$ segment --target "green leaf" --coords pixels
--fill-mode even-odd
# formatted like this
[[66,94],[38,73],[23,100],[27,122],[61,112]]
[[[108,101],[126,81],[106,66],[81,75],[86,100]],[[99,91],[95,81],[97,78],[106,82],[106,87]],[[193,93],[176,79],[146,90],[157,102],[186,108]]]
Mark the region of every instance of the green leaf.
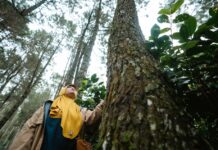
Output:
[[175,23],[177,23],[182,22],[186,20],[191,16],[189,14],[185,13],[183,14],[181,14],[177,16],[176,17],[173,21]]
[[206,54],[202,52],[200,53],[199,53],[195,55],[193,55],[194,58],[198,58],[205,55]]
[[94,83],[96,83],[99,79],[99,77],[98,79],[96,74],[93,74],[91,77],[91,81]]
[[171,37],[171,38],[179,40],[183,39],[182,38],[179,32],[176,32],[172,34]]
[[206,31],[210,29],[210,25],[209,27],[207,24],[203,24],[199,26],[197,30],[194,34],[195,39],[196,38],[200,38],[200,37],[202,34],[203,33]]
[[172,42],[170,40],[169,36],[165,35],[164,35],[159,38],[158,39],[156,45],[158,49],[159,54],[160,53],[159,55],[161,55],[162,52],[163,54],[163,51],[167,50],[165,49],[170,49],[170,48],[172,44]]
[[168,16],[163,14],[164,15],[160,15],[157,19],[159,23],[169,23],[169,19]]
[[218,9],[214,7],[215,8],[210,8],[209,11],[210,16],[216,16],[214,15],[218,14]]
[[182,24],[182,25],[179,32],[181,36],[183,39],[183,40],[187,41],[185,40],[188,40],[189,36],[190,36],[188,26],[184,24]]
[[216,31],[212,31],[208,30],[204,32],[203,37],[208,38],[206,39],[210,39],[214,41],[217,41],[218,37],[218,32]]
[[172,4],[170,8],[166,8],[162,9],[158,12],[159,14],[168,15],[172,14],[178,10],[184,2],[184,0],[178,0],[176,3]]
[[170,13],[173,13],[177,11],[181,6],[184,2],[184,0],[179,0],[174,4],[173,4],[171,8],[172,8],[172,12]]
[[186,21],[185,19],[185,24],[188,28],[188,33],[190,37],[195,31],[197,26],[197,22],[195,17],[191,16],[189,16],[189,17]]
[[98,84],[99,86],[104,84],[104,82],[101,82]]
[[170,55],[164,55],[160,57],[160,61],[162,65],[166,65],[171,66],[173,64],[174,60]]
[[89,80],[85,79],[83,80],[82,81],[82,85],[85,86],[87,85],[88,81]]
[[[147,44],[146,42],[147,46],[149,49],[155,46],[155,43],[153,42],[147,42]],[[151,40],[152,40],[152,39],[151,38]]]
[[197,46],[199,47],[194,47],[189,49],[185,51],[186,56],[188,56],[190,58],[192,56],[202,52],[209,52],[211,48],[209,47],[211,46],[203,46],[201,47]]
[[179,32],[180,32],[181,37],[185,40],[186,40],[195,32],[197,25],[197,23],[196,18],[187,14],[184,14],[177,16],[175,20],[174,18],[174,22],[180,22],[184,21],[184,25],[183,23],[182,25]]
[[171,30],[171,28],[164,28],[160,30],[160,34],[166,33],[167,32]]
[[196,43],[197,45],[199,41],[195,40],[191,41],[189,41],[185,43],[182,45],[181,44],[181,48],[185,49],[189,49],[195,47],[196,45]]
[[162,9],[158,12],[158,14],[167,15],[171,14],[171,9],[164,8]]
[[151,36],[153,39],[157,39],[160,33],[160,28],[156,23],[151,29]]

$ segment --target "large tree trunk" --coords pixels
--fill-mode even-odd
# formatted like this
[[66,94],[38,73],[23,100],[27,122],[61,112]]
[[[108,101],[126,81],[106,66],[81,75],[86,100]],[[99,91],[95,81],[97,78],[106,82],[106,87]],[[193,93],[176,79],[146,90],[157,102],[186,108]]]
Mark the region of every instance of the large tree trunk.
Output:
[[98,7],[95,12],[95,24],[91,32],[91,35],[88,41],[88,42],[84,48],[84,52],[81,65],[79,69],[76,73],[75,78],[75,83],[79,88],[80,86],[82,81],[86,76],[89,65],[91,55],[94,45],[99,28],[101,13],[101,5],[102,1],[100,0],[99,3]]
[[169,150],[194,149],[205,149],[205,147],[197,147],[198,142],[194,136],[194,132],[189,123],[185,118],[183,112],[178,110],[174,102],[176,98],[171,95],[173,90],[166,83],[162,77],[158,69],[158,65],[145,47],[145,42],[139,26],[134,0],[117,0],[117,6],[113,20],[112,28],[109,40],[108,59],[108,73],[107,71],[108,81],[105,112],[104,110],[101,126],[100,137],[100,143],[103,149],[112,150],[125,150],[129,149],[144,150],[154,150],[165,149]]

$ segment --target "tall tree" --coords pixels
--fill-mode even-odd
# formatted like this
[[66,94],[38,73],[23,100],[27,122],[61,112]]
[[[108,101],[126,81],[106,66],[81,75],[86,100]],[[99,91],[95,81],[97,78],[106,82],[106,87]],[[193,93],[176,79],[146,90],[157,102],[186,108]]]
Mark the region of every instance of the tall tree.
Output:
[[[19,111],[17,111],[12,115],[14,116],[10,118],[0,131],[0,149],[2,150],[6,150],[9,144],[13,138],[23,125],[28,118],[34,113],[34,111],[40,107],[44,101],[48,99],[50,94],[50,90],[47,88],[43,88],[42,86],[38,86],[38,88],[44,89],[42,90],[37,92],[34,90],[32,90],[30,95],[27,97],[28,101],[26,101],[23,103],[22,104]],[[40,95],[40,99],[39,97],[38,95]]]
[[99,4],[95,11],[95,21],[94,25],[91,30],[90,36],[88,40],[83,49],[81,66],[77,67],[79,68],[77,72],[76,71],[75,80],[75,84],[79,87],[80,87],[82,80],[85,79],[89,65],[90,59],[92,52],[96,39],[99,28],[101,13],[102,13],[101,8],[102,10],[101,5],[102,1],[100,0],[99,3]]
[[17,34],[20,33],[26,29],[27,29],[27,27],[26,25],[28,21],[28,15],[29,17],[31,13],[38,8],[43,4],[47,2],[47,0],[42,0],[38,2],[31,6],[28,6],[28,8],[24,8],[20,7],[19,6],[16,1],[12,0],[12,1],[7,0],[3,0],[1,1],[0,2],[0,16],[2,20],[0,22],[0,29],[7,30]]
[[82,49],[84,45],[84,40],[85,36],[88,31],[87,31],[91,23],[91,19],[93,14],[93,9],[89,14],[87,20],[87,22],[84,27],[81,31],[80,37],[79,38],[77,42],[76,43],[76,53],[74,58],[71,58],[71,61],[67,72],[65,77],[65,81],[66,83],[70,83],[74,80],[75,76],[75,72],[81,61],[81,55],[83,55],[82,50]]
[[[8,100],[8,103],[4,103],[4,107],[0,112],[1,113],[0,118],[0,128],[2,127],[18,108],[30,93],[31,91],[39,82],[45,70],[51,61],[54,55],[59,48],[60,44],[60,41],[57,46],[53,47],[51,43],[52,43],[53,39],[50,35],[46,35],[46,33],[44,32],[34,34],[35,38],[33,42],[38,41],[35,43],[35,47],[27,47],[30,49],[34,49],[35,51],[27,55],[27,60],[23,66],[26,66],[22,68],[24,73],[25,72],[29,74],[22,79],[21,78],[20,87],[20,93],[16,93],[19,95],[16,95],[16,99],[12,99]],[[45,41],[44,44],[41,44],[40,40]],[[14,93],[10,93],[8,94],[14,95]],[[26,70],[30,70],[29,72]],[[28,45],[31,46],[31,45],[32,44]]]
[[202,142],[202,147],[198,147],[199,143],[194,131],[187,119],[184,112],[178,109],[175,103],[175,96],[172,89],[163,78],[158,68],[158,65],[149,52],[145,47],[145,41],[140,29],[137,16],[136,8],[134,0],[117,0],[117,5],[113,21],[109,40],[108,57],[108,81],[105,113],[104,111],[101,126],[100,137],[102,148],[105,149],[149,149],[153,150],[160,149],[206,149],[205,144]]

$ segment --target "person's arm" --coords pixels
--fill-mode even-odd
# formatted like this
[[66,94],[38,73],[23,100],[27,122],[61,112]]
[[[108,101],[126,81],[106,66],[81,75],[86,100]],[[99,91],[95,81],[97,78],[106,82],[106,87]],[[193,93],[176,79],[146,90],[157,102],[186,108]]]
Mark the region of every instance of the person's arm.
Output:
[[8,150],[30,150],[31,148],[32,143],[34,138],[34,133],[37,126],[37,125],[42,123],[43,121],[43,107],[40,107],[32,116],[30,119],[28,119],[24,125],[21,130],[15,137],[13,141]]
[[93,111],[85,109],[82,109],[81,111],[83,115],[84,122],[88,124],[89,125],[93,124],[94,123],[101,118],[102,112],[103,106],[104,108],[105,101],[102,100],[95,108]]

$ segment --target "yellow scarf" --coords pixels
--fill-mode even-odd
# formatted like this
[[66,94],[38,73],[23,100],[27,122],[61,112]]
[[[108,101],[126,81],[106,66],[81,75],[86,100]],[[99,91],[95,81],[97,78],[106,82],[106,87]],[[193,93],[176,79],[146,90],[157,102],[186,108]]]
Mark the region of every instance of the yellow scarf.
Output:
[[[67,87],[65,87],[61,89],[61,90],[58,97],[54,100],[51,106],[50,113],[50,117],[53,118],[61,118],[61,121],[62,133],[64,137],[71,139],[75,138],[78,134],[81,128],[82,124],[82,115],[80,111],[80,107],[75,103],[75,99],[65,96]],[[78,93],[75,93],[75,97],[76,99],[76,94]]]

